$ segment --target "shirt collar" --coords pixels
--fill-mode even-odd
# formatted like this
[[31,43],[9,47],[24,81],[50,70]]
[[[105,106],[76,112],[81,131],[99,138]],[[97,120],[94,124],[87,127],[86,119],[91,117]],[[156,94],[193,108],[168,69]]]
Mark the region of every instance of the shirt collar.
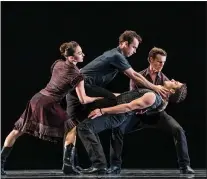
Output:
[[[149,66],[146,70],[146,76],[149,75],[150,75],[150,68]],[[161,72],[158,72],[157,74],[160,79],[161,77]]]

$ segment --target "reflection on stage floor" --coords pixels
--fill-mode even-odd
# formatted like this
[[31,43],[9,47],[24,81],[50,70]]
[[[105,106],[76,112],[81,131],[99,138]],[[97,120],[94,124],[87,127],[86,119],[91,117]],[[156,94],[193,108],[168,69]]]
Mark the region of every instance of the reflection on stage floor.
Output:
[[55,179],[76,178],[112,178],[116,179],[121,178],[128,178],[132,179],[141,178],[206,178],[206,169],[196,169],[196,174],[194,175],[188,175],[180,174],[178,169],[174,169],[127,169],[122,169],[121,174],[117,175],[64,175],[61,170],[8,170],[6,176],[0,176],[3,178],[26,178],[24,179],[35,178],[40,179],[44,178]]

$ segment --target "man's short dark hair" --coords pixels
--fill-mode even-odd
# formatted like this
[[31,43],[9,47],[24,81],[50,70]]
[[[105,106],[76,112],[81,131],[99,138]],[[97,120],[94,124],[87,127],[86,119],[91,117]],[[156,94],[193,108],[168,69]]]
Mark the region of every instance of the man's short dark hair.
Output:
[[163,56],[167,56],[167,52],[164,50],[160,48],[155,47],[151,49],[148,55],[148,61],[150,60],[150,56],[151,57],[154,59],[158,54]]
[[130,44],[133,42],[134,38],[136,38],[139,42],[140,44],[142,41],[142,39],[135,31],[127,30],[125,31],[120,35],[119,39],[119,43],[121,43],[127,41],[129,45]]
[[187,94],[187,88],[186,84],[183,84],[180,89],[176,89],[175,93],[171,95],[170,94],[169,102],[176,103],[180,103],[181,102],[186,98]]

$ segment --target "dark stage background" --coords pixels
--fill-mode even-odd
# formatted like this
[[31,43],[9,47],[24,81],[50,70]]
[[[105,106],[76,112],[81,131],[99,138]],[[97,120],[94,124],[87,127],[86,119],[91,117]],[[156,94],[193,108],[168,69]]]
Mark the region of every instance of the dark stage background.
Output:
[[[167,76],[188,83],[188,97],[182,104],[169,106],[167,110],[181,125],[186,132],[191,160],[192,168],[205,168],[205,108],[205,69],[205,34],[206,30],[205,2],[2,2],[2,101],[1,144],[12,129],[14,123],[22,113],[28,100],[37,92],[45,86],[50,78],[50,66],[59,56],[59,47],[63,42],[73,40],[78,41],[86,55],[83,63],[79,65],[80,68],[105,51],[118,46],[118,37],[126,29],[134,30],[143,37],[143,41],[135,55],[129,58],[131,65],[139,72],[148,66],[147,57],[149,50],[154,46],[164,48],[168,54],[167,61],[163,71]],[[177,161],[173,138],[160,131],[149,129],[126,135],[123,156],[123,168],[177,168]],[[38,169],[61,168],[62,160],[62,143],[53,144],[25,135],[18,139],[6,165],[6,169]],[[129,81],[127,77],[121,74],[108,86],[113,92],[123,92],[127,90]],[[82,144],[78,142],[81,158],[81,162],[85,167],[90,164]],[[109,131],[99,134],[104,144],[104,151],[108,154]]]

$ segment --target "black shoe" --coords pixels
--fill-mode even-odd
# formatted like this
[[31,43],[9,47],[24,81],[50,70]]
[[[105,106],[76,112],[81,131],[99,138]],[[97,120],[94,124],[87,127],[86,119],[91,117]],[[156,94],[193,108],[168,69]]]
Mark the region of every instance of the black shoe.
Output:
[[64,174],[80,174],[80,172],[75,168],[74,163],[75,147],[73,144],[71,144],[67,145],[64,149],[63,164],[62,170]]
[[101,174],[99,175],[104,174],[106,174],[107,169],[105,168],[99,168],[91,167],[87,169],[86,168],[84,172],[84,168],[81,172],[83,174]]
[[120,174],[121,170],[121,167],[116,166],[112,166],[107,170],[107,174]]
[[6,172],[4,170],[4,166],[6,162],[6,160],[10,153],[12,149],[12,147],[3,147],[1,153],[1,175],[6,175]]
[[195,171],[188,165],[184,167],[181,167],[180,169],[180,173],[183,174],[195,174]]

